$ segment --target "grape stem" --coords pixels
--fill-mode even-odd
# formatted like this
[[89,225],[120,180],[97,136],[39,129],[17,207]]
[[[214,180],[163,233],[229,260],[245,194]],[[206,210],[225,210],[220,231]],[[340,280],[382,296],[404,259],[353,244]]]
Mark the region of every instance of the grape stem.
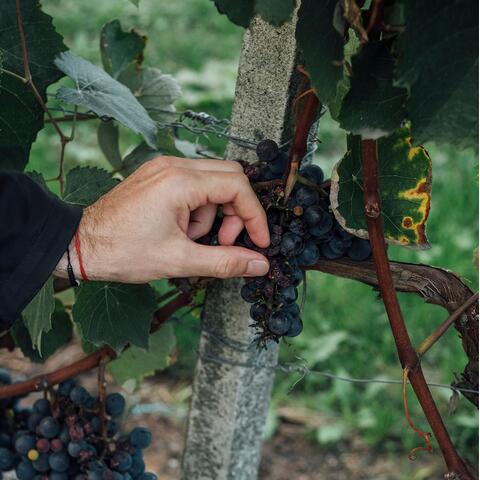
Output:
[[[81,374],[91,370],[101,364],[101,362],[107,363],[116,358],[116,354],[109,346],[104,346],[99,350],[65,367],[53,371],[47,374],[43,374],[24,381],[0,387],[0,399],[8,398],[26,394],[44,389],[62,382],[68,379],[74,378]],[[157,331],[177,310],[187,305],[191,300],[191,295],[187,293],[182,293],[155,312],[152,321],[151,332]]]
[[408,377],[426,417],[438,442],[448,469],[449,473],[460,475],[463,480],[474,480],[472,476],[455,449],[425,380],[416,352],[412,345],[403,317],[394,284],[384,239],[384,232],[379,191],[377,141],[368,139],[362,141],[362,161],[365,213],[375,268],[377,273],[379,289],[390,323],[402,369],[408,369]]
[[299,112],[294,136],[289,154],[289,162],[284,179],[285,183],[285,202],[287,201],[292,191],[296,181],[301,162],[307,151],[307,146],[308,138],[311,127],[315,120],[320,107],[320,103],[316,95],[313,90],[309,89],[299,94],[303,96],[302,107]]

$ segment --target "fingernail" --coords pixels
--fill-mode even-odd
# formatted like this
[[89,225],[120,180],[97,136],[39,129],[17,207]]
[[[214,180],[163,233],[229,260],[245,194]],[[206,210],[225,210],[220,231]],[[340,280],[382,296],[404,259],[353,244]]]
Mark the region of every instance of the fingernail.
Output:
[[267,262],[260,260],[252,260],[248,262],[246,274],[248,275],[255,276],[261,276],[265,275],[268,271],[269,269],[269,265]]

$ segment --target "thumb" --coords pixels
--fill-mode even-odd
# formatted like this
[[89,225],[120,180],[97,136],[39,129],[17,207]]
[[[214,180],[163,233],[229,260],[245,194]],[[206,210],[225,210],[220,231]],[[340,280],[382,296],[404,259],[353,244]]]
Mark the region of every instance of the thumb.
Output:
[[266,257],[257,252],[242,247],[230,246],[207,246],[198,244],[191,242],[190,249],[190,255],[188,259],[188,268],[189,272],[184,276],[197,276],[222,278],[260,276],[267,274],[269,267],[269,263]]

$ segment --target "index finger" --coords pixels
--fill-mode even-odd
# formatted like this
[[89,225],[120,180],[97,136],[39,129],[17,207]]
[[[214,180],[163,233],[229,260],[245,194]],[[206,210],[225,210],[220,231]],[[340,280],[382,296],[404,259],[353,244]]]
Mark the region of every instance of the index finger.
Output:
[[267,248],[270,244],[270,238],[266,213],[252,188],[246,176],[242,173],[220,172],[202,172],[202,176],[206,177],[202,183],[202,189],[206,195],[208,203],[223,204],[230,203],[237,216],[243,221],[252,241],[261,248]]

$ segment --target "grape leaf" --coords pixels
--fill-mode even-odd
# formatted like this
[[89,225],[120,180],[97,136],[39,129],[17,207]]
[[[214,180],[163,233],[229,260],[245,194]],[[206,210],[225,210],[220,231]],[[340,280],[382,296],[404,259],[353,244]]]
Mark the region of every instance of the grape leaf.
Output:
[[[412,146],[412,138],[408,127],[403,127],[389,136],[379,139],[377,143],[378,147],[380,194],[386,241],[405,246],[424,248],[429,246],[426,235],[426,223],[430,209],[431,189],[431,160],[425,148]],[[344,157],[333,169],[330,197],[332,209],[338,222],[350,233],[363,238],[368,238],[363,202],[363,178],[361,164],[361,137],[350,135],[347,141],[348,150]]]
[[65,189],[63,195],[63,199],[68,202],[86,206],[91,204],[118,184],[118,180],[113,178],[109,172],[103,169],[95,167],[75,167],[67,173],[66,178]]
[[266,21],[275,26],[279,26],[291,19],[296,1],[294,0],[256,0],[255,5],[255,13],[258,13]]
[[38,363],[43,363],[60,348],[66,344],[71,340],[73,332],[72,324],[69,316],[60,301],[56,299],[55,304],[55,310],[52,316],[52,329],[42,335],[41,348],[38,350],[33,346],[31,338],[23,319],[18,319],[15,323],[11,330],[12,335],[16,344],[22,351],[22,353],[32,361]]
[[67,103],[85,106],[100,116],[110,117],[115,119],[134,132],[142,134],[147,144],[153,148],[156,146],[155,139],[157,131],[157,127],[144,108],[126,86],[117,81],[101,69],[86,60],[68,52],[59,55],[55,61],[56,66],[72,79],[75,83],[75,89],[62,87],[57,91],[57,98]]
[[230,21],[240,26],[247,28],[249,25],[250,21],[254,14],[254,0],[213,0],[220,14],[224,14],[228,17]]
[[337,85],[343,77],[343,55],[344,43],[343,32],[339,32],[334,24],[334,18],[337,13],[337,0],[303,0],[299,10],[299,16],[296,33],[299,48],[303,54],[304,65],[311,77],[311,82],[321,102],[328,104],[336,98]]
[[136,147],[124,158],[121,173],[126,176],[132,173],[144,163],[152,159],[161,155],[167,155],[181,157],[185,156],[175,147],[175,140],[170,129],[165,128],[160,129],[157,137],[158,149],[155,150],[151,148],[143,142]]
[[389,134],[399,127],[407,115],[405,107],[406,97],[406,89],[393,86],[393,74],[395,63],[391,50],[391,41],[386,39],[381,41],[371,41],[362,45],[357,54],[352,57],[352,67],[353,71],[350,90],[344,97],[339,116],[340,126],[350,132],[360,135],[364,138],[376,139]]
[[105,122],[101,122],[97,130],[97,138],[101,150],[108,162],[116,169],[121,167],[122,159],[119,147],[119,127],[112,121]]
[[148,285],[132,285],[92,281],[82,285],[72,311],[73,320],[79,325],[82,335],[87,341],[97,346],[106,344],[118,352],[128,343],[144,348],[148,348],[148,338],[152,316],[157,307],[155,291]]
[[27,329],[31,338],[33,347],[39,350],[41,349],[42,339],[42,335],[46,332],[50,331],[52,327],[51,319],[55,308],[55,302],[53,284],[53,279],[51,276],[37,293],[30,303],[24,309],[22,314],[25,326]]
[[176,339],[172,325],[166,324],[159,330],[149,336],[148,345],[148,351],[137,347],[131,347],[123,352],[119,357],[110,363],[107,368],[110,373],[118,384],[122,385],[127,381],[132,379],[139,383],[147,376],[152,375],[157,371],[167,368],[170,364],[170,355],[176,344]]
[[406,29],[399,39],[400,60],[396,73],[398,84],[408,87],[410,95],[407,103],[407,107],[412,126],[412,132],[415,142],[421,143],[432,140],[454,144],[459,147],[477,146],[478,138],[478,35],[478,3],[470,0],[459,0],[448,2],[405,0]]
[[112,77],[117,79],[121,71],[125,69],[127,66],[132,65],[137,68],[143,63],[143,51],[146,45],[147,37],[140,35],[132,29],[130,32],[123,31],[119,20],[113,20],[102,27],[100,41],[100,45],[103,67]]
[[[12,72],[23,77],[24,73],[22,55],[18,34],[16,15],[16,0],[2,0],[0,23],[0,48],[1,62],[0,79],[0,167],[23,170],[28,160],[31,146],[38,132],[43,126],[43,111],[34,96],[30,88],[19,79],[5,72]],[[61,78],[62,74],[54,65],[53,60],[56,55],[66,49],[61,36],[55,31],[51,17],[42,12],[40,4],[37,0],[22,0],[21,9],[32,78],[39,92],[45,100],[46,87]]]

